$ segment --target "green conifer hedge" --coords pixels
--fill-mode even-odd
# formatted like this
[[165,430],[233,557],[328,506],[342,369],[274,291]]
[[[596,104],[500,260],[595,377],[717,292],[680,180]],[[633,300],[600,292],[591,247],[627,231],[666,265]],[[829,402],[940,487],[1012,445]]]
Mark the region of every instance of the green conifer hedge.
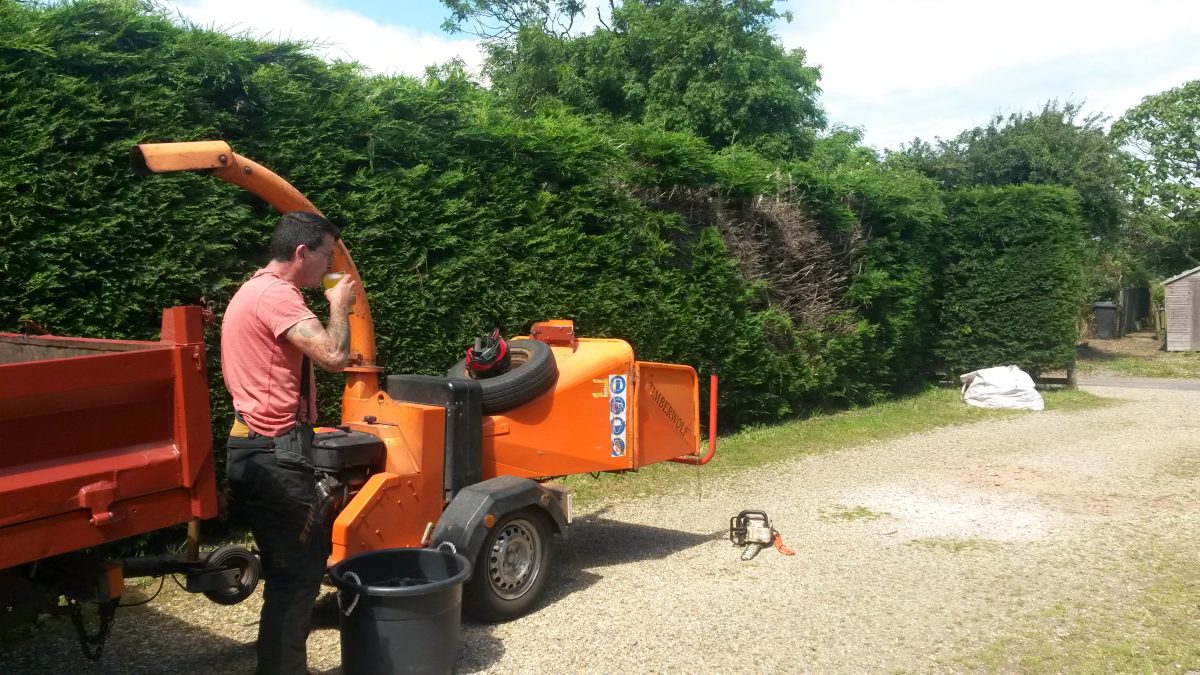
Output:
[[1073,362],[1077,337],[1076,308],[1082,300],[1083,279],[1082,268],[1085,226],[1079,214],[1078,195],[1073,189],[1054,186],[1023,185],[998,188],[979,188],[953,192],[948,195],[949,226],[940,240],[944,280],[938,353],[951,375],[991,366],[1016,365],[1033,373],[1064,367]]

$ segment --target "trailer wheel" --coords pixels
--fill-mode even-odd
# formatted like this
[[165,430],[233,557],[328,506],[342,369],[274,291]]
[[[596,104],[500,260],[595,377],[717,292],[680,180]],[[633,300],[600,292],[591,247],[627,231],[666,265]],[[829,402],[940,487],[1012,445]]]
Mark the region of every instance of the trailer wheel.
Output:
[[[491,378],[478,379],[482,392],[482,413],[498,412],[512,408],[529,400],[541,393],[552,384],[557,375],[557,365],[549,345],[538,340],[528,339],[517,339],[508,342],[511,355],[511,366],[509,371]],[[467,370],[465,358],[449,369],[447,377],[459,379],[477,379]]]
[[503,622],[525,615],[539,599],[547,581],[552,555],[552,530],[545,514],[535,508],[529,508],[506,516],[488,533],[475,563],[472,578],[464,587],[463,610],[481,621],[490,622]]
[[236,586],[203,592],[209,600],[222,605],[235,605],[249,597],[255,590],[261,575],[261,564],[259,558],[246,548],[238,545],[226,545],[215,550],[206,558],[205,565],[210,569],[233,567],[238,570]]

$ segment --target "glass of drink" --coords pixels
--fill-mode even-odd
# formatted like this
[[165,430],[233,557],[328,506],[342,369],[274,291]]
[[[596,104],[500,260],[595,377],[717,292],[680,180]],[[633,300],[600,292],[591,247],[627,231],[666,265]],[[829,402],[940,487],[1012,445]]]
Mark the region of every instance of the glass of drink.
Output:
[[338,284],[346,274],[345,272],[332,272],[324,275],[322,278],[322,284],[325,289],[328,290],[332,288]]

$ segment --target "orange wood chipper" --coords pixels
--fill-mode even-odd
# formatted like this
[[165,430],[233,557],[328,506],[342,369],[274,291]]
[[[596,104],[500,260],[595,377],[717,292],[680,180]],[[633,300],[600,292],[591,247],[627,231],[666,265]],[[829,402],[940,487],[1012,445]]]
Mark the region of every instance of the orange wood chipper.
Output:
[[[550,480],[572,474],[634,470],[663,460],[702,465],[712,458],[715,445],[716,376],[712,379],[708,452],[700,457],[697,372],[689,366],[638,361],[624,340],[579,337],[569,320],[543,321],[510,342],[511,369],[490,379],[473,379],[460,362],[444,377],[386,374],[376,363],[375,333],[365,287],[344,244],[336,243],[332,270],[350,274],[361,285],[351,315],[351,360],[346,370],[340,425],[317,430],[313,461],[332,513],[332,564],[357,553],[385,548],[435,546],[449,542],[475,566],[464,591],[464,609],[481,620],[498,621],[520,616],[534,606],[547,580],[554,534],[564,534],[571,521],[571,490]],[[202,376],[203,352],[193,325],[184,349],[163,352],[188,379],[112,385],[96,380],[80,357],[43,356],[42,369],[57,361],[73,375],[51,392],[0,376],[0,431],[7,430],[0,468],[0,538],[18,542],[23,554],[0,559],[0,597],[5,574],[47,557],[143,532],[113,525],[124,516],[146,512],[128,496],[137,493],[134,475],[103,449],[87,455],[72,449],[87,426],[103,423],[103,410],[79,418],[69,404],[49,403],[56,395],[77,400],[76,388],[162,393],[161,405],[131,424],[161,426],[161,443],[140,445],[140,435],[107,429],[118,437],[111,445],[143,453],[147,461],[161,453],[182,461],[182,482],[195,481],[190,510],[181,505],[155,527],[215,515],[210,437],[196,430],[209,424],[208,400],[198,392],[192,361]],[[223,141],[138,145],[133,151],[134,166],[146,172],[203,171],[248,190],[281,211],[320,211],[278,175],[235,153]],[[30,522],[16,501],[20,490],[36,490],[44,474],[13,459],[19,453],[43,453],[51,467],[58,460],[95,469],[99,477],[75,479],[63,504],[71,523]],[[258,576],[240,557],[206,568],[225,588],[197,586],[215,599],[233,601],[251,593]],[[56,422],[80,432],[30,438],[20,450],[8,441],[23,419],[58,415]],[[9,539],[12,526],[28,528],[24,539]],[[0,366],[14,372],[24,365],[16,358]],[[122,566],[108,571],[114,585],[120,582]],[[164,327],[164,343],[173,340]]]

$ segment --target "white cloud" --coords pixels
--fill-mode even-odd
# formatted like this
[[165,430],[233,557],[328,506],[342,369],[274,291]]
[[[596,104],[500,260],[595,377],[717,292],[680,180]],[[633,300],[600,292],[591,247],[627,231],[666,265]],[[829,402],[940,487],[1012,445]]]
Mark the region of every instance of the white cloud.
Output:
[[422,75],[426,66],[461,58],[472,72],[478,73],[482,62],[482,54],[476,40],[450,38],[440,34],[431,34],[403,26],[387,25],[352,11],[329,7],[310,0],[181,0],[176,2],[164,2],[166,6],[194,23],[232,34],[247,34],[263,39],[315,42],[313,52],[326,58],[358,62],[377,74],[393,74]]
[[782,26],[779,33],[786,47],[804,47],[810,63],[822,66],[822,100],[833,121],[866,127],[866,141],[875,145],[894,147],[915,137],[952,136],[962,130],[985,122],[993,114],[1032,109],[1051,98],[1086,100],[1086,110],[1117,116],[1143,97],[1200,76],[1200,3],[1193,0],[1087,0],[1007,0],[1001,4],[954,0],[842,0],[818,22]]
[[1084,57],[1151,45],[1187,35],[1200,37],[1200,3],[1192,1],[1156,2],[1144,0],[1136,5],[1125,0],[1093,0],[1086,2],[1055,0],[1007,0],[1001,4],[954,0],[842,0],[835,15],[819,26],[784,25],[780,32],[786,45],[805,47],[811,61],[823,65],[827,91],[854,91],[858,96],[881,100],[895,92],[928,90],[967,83],[988,72],[1037,64],[1065,57]]
[[[1049,99],[1086,101],[1086,109],[1115,117],[1146,96],[1200,76],[1200,0],[1007,0],[1001,3],[972,0],[845,0],[799,7],[797,23],[776,27],[786,47],[804,47],[810,62],[822,66],[822,102],[832,122],[864,127],[866,143],[892,148],[915,138],[950,137],[965,129],[987,122],[992,115],[1035,109]],[[353,11],[330,6],[337,0],[179,0],[166,3],[192,22],[228,32],[319,43],[312,51],[327,58],[357,61],[376,73],[421,75],[426,66],[461,57],[477,75],[483,60],[477,41],[385,24]],[[585,34],[598,26],[597,8],[608,18],[608,0],[588,0],[588,9],[571,33]]]

